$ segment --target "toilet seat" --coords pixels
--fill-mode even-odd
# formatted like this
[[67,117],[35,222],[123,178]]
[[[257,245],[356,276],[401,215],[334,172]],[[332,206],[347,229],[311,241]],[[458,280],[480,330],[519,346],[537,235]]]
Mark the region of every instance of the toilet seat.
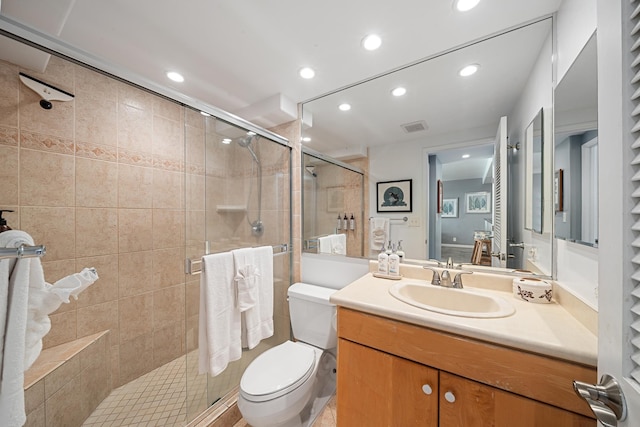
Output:
[[309,345],[288,341],[264,352],[253,361],[246,370],[241,379],[240,386],[240,392],[245,399],[254,402],[261,402],[274,399],[288,393],[303,384],[311,375],[314,370],[316,353]]

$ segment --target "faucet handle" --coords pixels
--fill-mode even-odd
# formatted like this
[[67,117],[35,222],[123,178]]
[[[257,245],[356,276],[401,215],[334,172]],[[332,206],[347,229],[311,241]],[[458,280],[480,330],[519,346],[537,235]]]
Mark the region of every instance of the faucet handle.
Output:
[[[428,261],[434,262],[436,263],[438,267],[443,267],[443,263],[440,261],[436,259],[428,259]],[[427,268],[429,267],[424,267]]]
[[473,271],[464,270],[460,272],[454,277],[453,286],[455,288],[463,289],[461,288],[463,288],[462,277],[460,277],[464,274],[473,274]]
[[431,270],[433,273],[431,284],[434,285],[440,285],[441,281],[438,271],[431,267],[427,266],[423,266],[423,269]]

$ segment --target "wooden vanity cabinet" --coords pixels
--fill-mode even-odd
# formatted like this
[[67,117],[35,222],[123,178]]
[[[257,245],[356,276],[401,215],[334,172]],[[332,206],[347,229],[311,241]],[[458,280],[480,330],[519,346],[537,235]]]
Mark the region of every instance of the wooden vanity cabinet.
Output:
[[596,372],[594,368],[449,334],[423,327],[339,307],[338,312],[337,421],[339,427],[362,426],[415,426],[474,427],[478,426],[511,427],[594,427],[596,422],[587,404],[577,397],[572,390],[572,379],[596,383]]

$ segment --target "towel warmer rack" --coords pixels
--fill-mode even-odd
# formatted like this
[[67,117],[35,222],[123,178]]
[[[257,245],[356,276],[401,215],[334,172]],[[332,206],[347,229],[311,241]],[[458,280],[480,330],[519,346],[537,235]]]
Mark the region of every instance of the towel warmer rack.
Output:
[[0,259],[17,258],[24,258],[41,257],[46,254],[46,250],[45,246],[41,245],[37,246],[32,246],[22,245],[17,248],[0,248]]
[[[202,263],[202,258],[196,259],[187,258],[185,261],[185,274],[196,275],[201,273]],[[290,245],[286,243],[283,244],[273,245],[274,255],[275,256],[287,253],[291,250]]]
[[[401,218],[389,218],[390,221],[402,221],[407,222],[409,217],[405,216]],[[371,220],[375,217],[369,217],[369,220]]]

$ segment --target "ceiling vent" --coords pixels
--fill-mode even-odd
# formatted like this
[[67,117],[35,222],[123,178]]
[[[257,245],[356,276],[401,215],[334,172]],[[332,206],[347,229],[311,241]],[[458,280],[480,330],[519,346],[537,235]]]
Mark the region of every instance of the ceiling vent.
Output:
[[428,127],[425,121],[416,121],[418,122],[414,122],[401,125],[402,129],[407,133],[412,133],[424,131],[428,129]]

